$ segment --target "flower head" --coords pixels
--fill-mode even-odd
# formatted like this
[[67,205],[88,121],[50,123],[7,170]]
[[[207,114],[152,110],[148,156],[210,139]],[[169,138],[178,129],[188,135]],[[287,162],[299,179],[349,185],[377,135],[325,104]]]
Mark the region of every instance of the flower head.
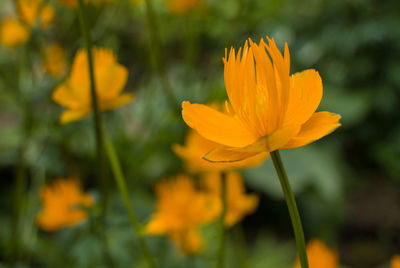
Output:
[[54,45],[50,45],[45,49],[44,62],[44,66],[47,73],[55,78],[61,78],[66,74],[67,70],[67,63],[65,57],[64,49],[61,46],[53,44]]
[[[307,245],[307,252],[309,263],[310,268],[339,268],[339,261],[338,254],[334,251],[329,248],[321,241],[317,239],[312,239],[314,240],[309,241]],[[299,259],[297,258],[294,268],[299,268],[301,267]]]
[[[56,88],[52,96],[53,100],[59,104],[68,108],[60,117],[60,121],[65,124],[74,121],[80,120],[88,115],[92,112],[90,85],[87,56],[86,50],[80,49],[76,55],[73,63],[71,72],[67,80]],[[133,95],[129,93],[121,93],[126,83],[128,72],[126,68],[117,62],[114,53],[108,49],[98,48],[94,47],[92,50],[94,69],[94,75],[96,87],[98,105],[101,110],[108,110],[116,108],[129,102],[133,99]]]
[[211,163],[203,159],[203,156],[213,149],[219,145],[214,142],[206,139],[193,130],[190,130],[186,137],[185,145],[174,144],[172,148],[175,153],[183,159],[189,171],[193,172],[212,171],[225,170],[229,170],[257,166],[261,164],[263,160],[267,157],[267,153],[262,153],[256,156],[243,160],[244,161],[217,163]]
[[156,194],[157,196],[156,211],[152,216],[152,220],[146,225],[146,233],[153,235],[168,235],[177,245],[183,253],[194,254],[201,252],[203,248],[203,243],[201,235],[198,229],[199,226],[209,223],[218,215],[220,208],[217,207],[213,197],[209,194],[198,190],[195,186],[193,181],[188,177],[184,175],[178,175],[175,179],[163,181],[156,185]]
[[262,38],[259,44],[253,43],[250,39],[238,53],[232,48],[228,56],[227,52],[223,60],[225,65],[224,74],[226,89],[229,100],[226,104],[227,112],[223,113],[205,105],[195,104],[185,101],[182,105],[183,120],[205,138],[219,144],[204,157],[209,161],[215,162],[239,161],[264,152],[271,152],[278,149],[287,149],[301,147],[327,135],[340,126],[339,120],[341,116],[328,112],[315,112],[322,97],[322,81],[317,71],[312,69],[290,75],[290,55],[286,44],[283,57],[273,39],[268,39],[268,45]]
[[0,25],[0,43],[4,46],[10,48],[23,44],[27,42],[30,36],[30,29],[18,20],[9,18],[7,18],[2,21]]
[[[246,216],[254,212],[258,206],[259,198],[256,194],[246,194],[246,192],[242,178],[239,173],[235,172],[228,172],[226,176],[226,212],[224,221],[226,226],[230,227],[234,225],[240,221]],[[204,187],[218,200],[216,201],[220,203],[219,207],[222,208],[221,197],[221,174],[218,172],[208,173],[203,179]]]
[[391,262],[391,268],[400,268],[400,255],[396,255],[392,257]]
[[38,224],[43,230],[50,231],[55,231],[61,228],[77,224],[87,218],[87,214],[80,206],[88,207],[92,206],[94,202],[91,196],[82,192],[79,182],[75,179],[60,179],[55,180],[51,185],[43,186],[40,190],[40,196],[43,207],[41,212],[38,214],[36,219]]
[[167,0],[167,6],[170,12],[175,14],[177,15],[181,15],[186,13],[191,9],[195,7],[200,5],[202,2],[202,0]]
[[16,3],[19,18],[26,24],[31,27],[37,22],[40,28],[47,28],[50,24],[53,19],[55,11],[51,5],[43,3],[42,0],[17,0]]

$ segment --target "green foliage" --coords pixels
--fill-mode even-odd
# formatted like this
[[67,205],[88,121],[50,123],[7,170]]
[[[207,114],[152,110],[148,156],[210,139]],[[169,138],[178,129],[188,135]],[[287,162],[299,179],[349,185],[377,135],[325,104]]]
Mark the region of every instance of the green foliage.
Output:
[[[179,103],[184,100],[201,103],[225,99],[222,58],[226,47],[240,47],[249,36],[255,41],[268,35],[276,39],[280,48],[287,41],[291,50],[292,72],[316,68],[323,78],[324,94],[320,109],[341,113],[343,126],[332,135],[305,148],[281,152],[289,177],[304,215],[307,237],[319,237],[339,246],[343,264],[358,268],[357,263],[346,253],[362,248],[362,237],[367,234],[380,242],[377,250],[365,251],[368,258],[363,267],[373,267],[399,250],[397,228],[387,230],[378,226],[358,225],[352,221],[353,214],[349,211],[355,194],[365,185],[378,178],[400,189],[400,114],[397,109],[400,105],[400,26],[400,1],[344,0],[332,1],[256,0],[204,1],[203,5],[181,16],[170,14],[163,0],[155,0],[154,5],[161,37],[160,47],[165,61],[167,81]],[[34,216],[41,208],[39,197],[39,186],[60,176],[77,175],[87,190],[99,201],[98,181],[96,177],[95,148],[91,117],[69,125],[60,125],[58,119],[62,109],[51,100],[51,93],[63,79],[51,79],[43,70],[43,50],[49,43],[63,44],[69,63],[83,43],[76,11],[62,7],[56,0],[49,0],[56,10],[54,25],[48,30],[34,29],[29,43],[14,49],[0,48],[0,206],[6,208],[0,212],[0,266],[8,265],[13,253],[13,227],[19,230],[21,238],[18,267],[106,267],[104,247],[97,225],[96,207],[91,218],[82,224],[50,234],[37,229]],[[109,5],[89,5],[91,31],[95,45],[113,48],[120,63],[130,69],[126,91],[136,93],[134,102],[117,110],[104,113],[105,126],[116,147],[128,184],[135,210],[141,223],[146,223],[154,210],[153,184],[158,180],[184,171],[181,160],[170,150],[173,143],[183,143],[187,128],[181,118],[178,108],[171,105],[165,93],[165,83],[150,62],[155,52],[150,48],[145,5],[121,0]],[[273,208],[265,205],[243,225],[247,243],[248,267],[290,267],[295,257],[294,243],[285,237],[290,229],[273,232],[278,226],[263,226],[273,218]],[[114,184],[109,188],[112,195],[105,233],[109,243],[106,248],[116,267],[146,267],[116,188]],[[197,258],[181,255],[170,241],[163,237],[149,237],[148,242],[161,267],[208,267],[215,265],[216,227],[212,224],[204,229],[206,252]],[[261,167],[243,171],[247,185],[264,199],[280,202],[282,198],[281,189],[271,161],[267,160]],[[27,182],[21,207],[23,221],[15,227],[15,187],[17,174],[21,169],[26,171]],[[228,251],[229,267],[240,267],[235,236],[231,230]],[[14,12],[12,0],[0,2],[0,18]],[[254,225],[257,231],[245,227]]]

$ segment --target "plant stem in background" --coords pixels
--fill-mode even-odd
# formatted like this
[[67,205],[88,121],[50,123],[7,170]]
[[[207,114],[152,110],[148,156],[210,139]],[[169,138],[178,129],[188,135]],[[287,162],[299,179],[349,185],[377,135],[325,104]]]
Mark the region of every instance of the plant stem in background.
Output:
[[110,163],[112,171],[122,198],[124,204],[134,231],[137,235],[139,240],[140,247],[149,267],[157,267],[152,257],[147,245],[142,229],[143,229],[137,219],[130,201],[129,195],[126,184],[126,181],[122,171],[118,157],[112,143],[106,136],[105,141],[105,146],[106,150]]
[[106,210],[107,212],[108,196],[108,182],[105,171],[106,167],[105,162],[104,149],[103,145],[104,145],[103,129],[101,115],[97,99],[96,87],[95,83],[93,62],[92,53],[92,45],[91,36],[87,24],[86,19],[85,6],[82,0],[78,0],[78,5],[79,17],[81,28],[82,33],[87,53],[89,71],[91,96],[92,108],[94,115],[94,127],[96,139],[97,157],[97,164],[98,175],[102,185],[101,187],[102,205],[102,216],[105,221]]
[[94,114],[94,127],[96,139],[97,159],[97,172],[101,185],[101,206],[102,210],[101,217],[101,230],[99,230],[99,236],[103,243],[105,261],[108,267],[113,267],[114,265],[109,249],[108,241],[105,230],[106,216],[109,196],[108,191],[109,191],[108,180],[106,174],[106,163],[104,153],[104,142],[102,121],[97,99],[94,71],[92,53],[92,42],[90,33],[87,25],[85,7],[83,0],[78,0],[78,10],[81,29],[87,53],[88,66],[89,70],[90,85],[92,109]]
[[301,221],[297,206],[294,195],[292,190],[282,161],[278,150],[277,150],[270,153],[276,172],[279,178],[280,182],[284,195],[288,208],[290,216],[295,237],[298,254],[302,268],[309,268],[304,235]]
[[153,7],[152,0],[145,0],[146,6],[146,15],[149,35],[150,51],[149,51],[152,63],[158,74],[164,91],[172,107],[177,108],[180,112],[180,108],[178,104],[168,80],[166,71],[165,62],[162,52],[161,45],[162,44],[160,35],[158,25],[157,17]]
[[221,176],[221,197],[222,209],[220,217],[218,224],[219,230],[219,246],[217,260],[217,268],[223,268],[225,265],[225,257],[226,239],[225,226],[224,222],[227,209],[226,187],[227,186],[226,177],[226,173],[222,171]]

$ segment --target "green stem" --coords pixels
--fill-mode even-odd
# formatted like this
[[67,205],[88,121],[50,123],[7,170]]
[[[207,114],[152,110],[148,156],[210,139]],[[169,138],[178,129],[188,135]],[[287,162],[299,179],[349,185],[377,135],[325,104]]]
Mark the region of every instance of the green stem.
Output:
[[79,17],[81,28],[82,33],[84,40],[85,45],[87,52],[87,57],[89,70],[90,86],[92,108],[94,115],[94,127],[96,139],[97,156],[98,172],[99,177],[102,184],[102,209],[103,221],[105,218],[106,210],[108,202],[108,183],[107,178],[105,175],[105,161],[103,143],[104,145],[103,129],[101,115],[99,107],[94,74],[94,70],[92,52],[92,42],[91,37],[86,20],[85,6],[82,0],[78,0],[78,7]]
[[223,268],[225,265],[225,259],[226,237],[225,226],[224,221],[225,223],[225,217],[227,209],[226,187],[227,185],[225,172],[221,172],[221,197],[222,209],[218,224],[219,230],[219,246],[217,264],[217,268]]
[[180,110],[179,106],[177,102],[171,87],[170,87],[166,72],[165,61],[161,49],[161,39],[159,30],[158,26],[157,17],[153,7],[152,0],[145,0],[146,6],[146,15],[149,34],[149,38],[150,48],[149,52],[151,57],[152,63],[154,67],[158,73],[162,86],[167,97],[172,106],[176,107]]
[[84,6],[83,0],[78,0],[78,10],[81,29],[87,53],[87,57],[89,73],[90,82],[91,102],[94,115],[94,127],[96,140],[97,158],[97,166],[98,176],[101,183],[101,205],[102,211],[100,220],[101,230],[99,233],[100,239],[102,240],[104,249],[104,255],[105,261],[108,267],[114,267],[114,263],[109,250],[109,246],[105,230],[106,217],[108,202],[108,182],[106,174],[106,163],[104,153],[104,142],[102,120],[97,97],[92,53],[92,41],[86,19],[85,4]]
[[105,141],[105,146],[106,150],[117,185],[124,204],[134,231],[137,234],[142,252],[146,259],[149,267],[156,267],[155,263],[148,248],[144,235],[142,231],[142,228],[134,212],[129,196],[128,189],[127,191],[126,181],[122,171],[118,157],[112,143],[106,136]]
[[289,213],[291,220],[296,242],[299,257],[302,268],[308,268],[309,266],[307,256],[305,240],[301,221],[294,195],[292,190],[282,161],[278,150],[277,150],[270,153],[276,172],[279,178],[286,202],[288,207]]

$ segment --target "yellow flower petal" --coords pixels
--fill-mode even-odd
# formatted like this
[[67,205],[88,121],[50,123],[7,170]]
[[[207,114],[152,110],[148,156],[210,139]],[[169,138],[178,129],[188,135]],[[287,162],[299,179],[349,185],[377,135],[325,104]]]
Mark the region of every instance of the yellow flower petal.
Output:
[[391,260],[391,268],[400,268],[400,255],[395,255]]
[[204,244],[202,236],[199,231],[195,228],[188,228],[190,229],[180,231],[172,232],[170,235],[171,239],[176,243],[178,247],[181,251],[183,253],[191,255],[195,255],[201,253],[204,249]]
[[89,100],[90,101],[89,97],[82,97],[82,93],[77,93],[80,91],[78,90],[74,90],[74,88],[70,86],[70,84],[68,81],[61,84],[53,91],[52,96],[53,101],[57,102],[58,103],[63,106],[73,109],[81,109],[84,107],[88,107],[90,104]]
[[235,148],[222,145],[215,148],[206,154],[203,158],[205,160],[212,163],[232,163],[244,160],[257,155],[261,153],[259,152],[246,152],[236,151]]
[[[115,55],[111,50],[102,48],[92,47],[94,74],[98,105],[101,110],[108,110],[116,108],[132,101],[133,95],[130,93],[120,94],[126,83],[128,73],[127,69],[118,63]],[[63,106],[70,109],[62,115],[61,120],[64,123],[71,122],[82,118],[92,112],[92,107],[91,88],[86,50],[80,49],[76,55],[72,67],[71,73],[64,83],[63,83],[56,88],[52,96],[53,100]]]
[[47,28],[50,24],[54,16],[54,10],[52,6],[48,4],[44,4],[41,0],[17,0],[16,3],[19,18],[24,22],[31,27],[38,21],[40,28]]
[[202,172],[207,171],[226,170],[239,169],[248,167],[252,167],[260,165],[265,158],[269,156],[267,153],[261,153],[254,157],[249,158],[244,161],[231,162],[219,163],[211,163],[203,159],[206,154],[213,149],[219,146],[218,144],[208,140],[204,138],[194,130],[190,130],[186,137],[184,146],[177,144],[172,145],[172,149],[177,155],[183,159],[186,165],[190,172]]
[[299,133],[286,144],[281,149],[290,149],[300,147],[306,145],[327,135],[333,132],[337,128],[342,124],[339,123],[340,117],[341,119],[340,115],[327,112],[318,112],[313,114],[309,120],[303,125]]
[[60,46],[55,44],[54,44],[47,46],[45,50],[44,61],[44,66],[47,73],[55,78],[61,78],[66,74],[67,70],[67,63],[65,57],[64,49]]
[[115,62],[115,63],[104,66],[104,68],[98,68],[96,75],[96,85],[98,85],[98,89],[99,95],[104,100],[117,97],[121,92],[124,88],[127,81],[128,73],[127,68]]
[[40,192],[40,196],[43,207],[41,211],[37,215],[36,220],[38,224],[43,230],[50,231],[55,231],[64,227],[74,225],[86,219],[87,215],[86,211],[79,206],[89,207],[94,204],[93,198],[89,195],[82,192],[79,182],[75,178],[65,179],[60,178],[52,183],[51,185],[41,187]]
[[293,74],[290,78],[290,91],[288,96],[288,100],[287,111],[286,109],[284,124],[302,124],[308,120],[316,110],[321,100],[323,92],[323,87],[321,78],[318,72],[314,70],[310,69],[305,71]]
[[248,131],[239,120],[224,114],[207,106],[199,104],[191,104],[190,102],[184,101],[182,104],[182,115],[185,122],[191,127],[200,133],[205,138],[224,145],[242,147],[253,143],[257,138]]
[[60,121],[62,124],[66,124],[71,122],[78,121],[82,119],[91,113],[91,111],[87,109],[82,109],[80,110],[67,110],[62,113],[60,117]]
[[118,107],[122,106],[130,102],[134,99],[134,95],[130,93],[124,93],[108,101],[102,101],[100,104],[101,109],[104,110],[109,110],[114,109]]
[[[240,221],[246,216],[254,212],[258,206],[259,198],[256,194],[247,194],[243,180],[240,173],[234,172],[228,172],[226,175],[226,197],[227,201],[226,214],[224,221],[226,226],[230,227]],[[207,173],[201,178],[201,182],[204,188],[214,195],[214,197],[221,203],[221,172],[210,172],[212,173]],[[222,208],[222,204],[220,207]]]
[[0,29],[0,43],[4,46],[8,48],[10,48],[26,43],[27,41],[30,37],[30,30],[23,24],[19,21],[14,19],[7,18],[9,19],[5,19],[1,22]]
[[[337,252],[336,252],[329,248],[321,240],[315,239],[311,239],[307,244],[307,252],[309,263],[309,268],[339,268],[339,258]],[[300,262],[298,256],[293,268],[301,268]]]
[[235,147],[220,146],[211,151],[204,156],[204,159],[211,162],[231,162],[240,161],[248,158],[260,153],[265,152],[271,152],[280,148],[295,136],[299,132],[300,128],[299,126],[288,126],[288,127],[280,129],[269,135],[258,140],[252,144],[248,146],[239,148]]

